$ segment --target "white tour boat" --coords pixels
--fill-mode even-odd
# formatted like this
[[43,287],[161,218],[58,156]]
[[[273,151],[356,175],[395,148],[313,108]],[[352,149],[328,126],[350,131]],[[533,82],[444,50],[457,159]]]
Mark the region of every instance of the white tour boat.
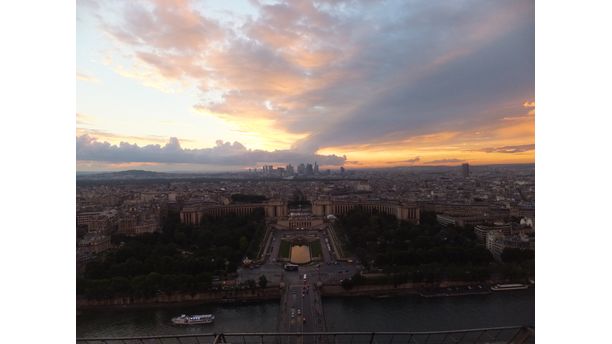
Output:
[[180,316],[172,318],[173,324],[180,325],[208,324],[212,323],[216,317],[212,314],[196,315],[187,315],[183,314]]

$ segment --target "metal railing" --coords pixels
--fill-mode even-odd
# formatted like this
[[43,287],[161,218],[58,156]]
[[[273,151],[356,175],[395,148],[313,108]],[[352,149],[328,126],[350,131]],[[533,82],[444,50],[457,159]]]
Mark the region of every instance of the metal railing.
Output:
[[211,333],[193,334],[123,337],[93,338],[76,338],[77,343],[163,343],[175,343],[186,344],[190,343],[205,344],[268,344],[291,343],[360,344],[417,344],[476,343],[480,344],[489,343],[535,343],[535,334],[533,328],[525,327],[496,327],[488,328],[446,331],[406,332],[294,332],[287,333],[279,332],[244,333]]

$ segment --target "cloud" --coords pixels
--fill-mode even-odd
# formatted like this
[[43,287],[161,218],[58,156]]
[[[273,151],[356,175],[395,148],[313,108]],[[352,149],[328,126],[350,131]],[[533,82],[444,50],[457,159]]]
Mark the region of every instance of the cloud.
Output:
[[466,161],[464,160],[455,158],[451,158],[449,159],[442,159],[430,161],[426,162],[426,164],[442,164],[457,163],[461,163]]
[[506,146],[501,147],[485,148],[481,150],[482,152],[491,153],[519,153],[524,152],[531,151],[535,149],[535,144],[528,144],[524,145]]
[[[77,112],[76,115],[76,121],[77,125],[90,125],[94,123],[95,122],[95,118],[92,116]],[[79,130],[79,128],[76,129]]]
[[460,3],[421,1],[356,2],[278,1],[272,4],[252,1],[257,16],[245,16],[239,24],[228,25],[192,2],[155,0],[147,2],[113,2],[115,16],[102,13],[102,26],[136,63],[134,75],[148,75],[142,71],[153,70],[160,77],[172,82],[190,80],[202,95],[195,107],[226,120],[247,126],[251,118],[265,119],[267,128],[259,128],[259,135],[266,139],[270,129],[304,137],[293,143],[292,150],[312,154],[320,149],[375,141],[382,137],[392,137],[403,140],[437,131],[465,130],[485,122],[495,122],[509,113],[518,113],[524,99],[534,99],[534,1],[495,2],[468,0]]
[[419,162],[421,160],[419,156],[416,157],[412,159],[403,160],[397,161],[391,161],[387,163],[408,163],[413,164]]
[[98,79],[93,76],[80,72],[77,71],[76,73],[76,77],[78,80],[91,82],[96,83],[100,82],[99,81]]
[[526,101],[523,103],[523,107],[530,108],[534,108],[535,106],[535,101]]
[[[163,144],[168,141],[168,137],[157,135],[147,135],[143,136],[131,135],[121,135],[104,130],[78,127],[76,131],[77,136],[82,136],[86,135],[101,141],[105,141],[112,144],[115,143],[120,143],[128,140],[133,143],[142,143],[146,144],[155,143]],[[84,117],[77,114],[77,125],[87,125],[93,123],[80,120],[78,119]],[[195,141],[188,139],[181,139],[183,143],[187,142],[192,143]],[[94,118],[92,117],[88,116],[84,118]]]
[[248,149],[239,142],[225,142],[221,140],[216,141],[216,145],[212,148],[194,149],[184,149],[177,138],[170,138],[166,145],[152,144],[144,146],[122,142],[117,145],[113,145],[107,142],[100,142],[94,137],[87,135],[77,136],[76,143],[76,156],[78,161],[99,161],[113,163],[134,163],[139,162],[156,163],[207,164],[213,164],[233,166],[250,166],[260,163],[288,163],[297,164],[303,162],[317,162],[322,166],[336,166],[344,164],[346,156],[305,154],[289,150],[279,150],[269,151]]

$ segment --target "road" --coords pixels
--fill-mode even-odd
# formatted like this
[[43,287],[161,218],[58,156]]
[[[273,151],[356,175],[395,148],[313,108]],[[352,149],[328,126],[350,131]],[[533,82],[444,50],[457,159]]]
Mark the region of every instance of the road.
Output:
[[[325,332],[325,320],[319,286],[324,285],[339,285],[342,279],[350,278],[359,271],[360,266],[344,261],[338,260],[328,229],[324,230],[283,230],[273,230],[265,244],[264,263],[256,267],[238,269],[238,279],[240,283],[250,279],[257,281],[261,275],[265,275],[270,285],[284,285],[283,289],[278,327],[278,331],[303,333],[308,332]],[[320,239],[322,254],[322,260],[299,266],[298,271],[284,271],[284,263],[277,261],[279,248],[281,239],[293,238],[297,236]],[[300,337],[284,338],[279,341],[283,344],[324,344],[324,338],[309,337]]]
[[[287,286],[284,291],[281,301],[281,313],[279,317],[279,331],[284,332],[318,332],[325,331],[325,322],[320,294],[315,282],[306,273],[306,279],[304,279],[304,274],[300,272],[295,272],[286,275]],[[281,342],[289,344],[317,344],[322,343],[321,338],[309,337],[286,338]]]

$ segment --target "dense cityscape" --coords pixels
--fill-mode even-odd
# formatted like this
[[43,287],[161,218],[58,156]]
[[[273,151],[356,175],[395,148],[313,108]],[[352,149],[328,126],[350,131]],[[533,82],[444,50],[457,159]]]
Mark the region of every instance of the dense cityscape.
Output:
[[[496,166],[463,166],[376,170],[339,170],[331,173],[308,167],[290,175],[282,175],[288,170],[269,166],[239,173],[187,175],[133,171],[79,176],[77,182],[77,305],[82,308],[116,305],[165,304],[185,301],[223,303],[281,299],[279,331],[325,331],[321,297],[348,295],[386,296],[416,293],[426,297],[491,293],[500,285],[526,286],[534,282],[535,217],[534,212],[534,165]],[[301,306],[290,305],[298,293],[302,293]],[[299,317],[301,328],[295,327]]]

